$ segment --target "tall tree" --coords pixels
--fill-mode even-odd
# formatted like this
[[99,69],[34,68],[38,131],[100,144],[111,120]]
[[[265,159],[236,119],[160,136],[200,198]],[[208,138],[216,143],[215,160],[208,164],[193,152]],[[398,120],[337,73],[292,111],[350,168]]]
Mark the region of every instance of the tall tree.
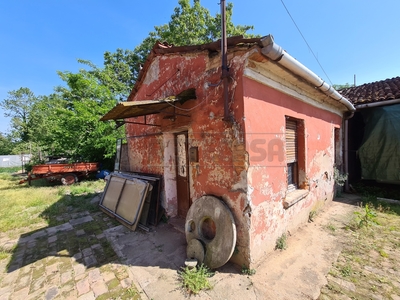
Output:
[[[139,66],[143,64],[153,46],[157,41],[166,42],[175,46],[192,45],[207,43],[220,39],[221,35],[221,16],[219,13],[212,17],[209,10],[200,5],[200,0],[194,0],[193,6],[190,5],[190,0],[178,0],[179,6],[175,8],[170,20],[168,24],[157,26],[148,35],[134,50],[126,50],[118,49],[113,53],[107,51],[104,55],[104,59],[105,71],[109,74],[115,74],[112,77],[125,84],[126,88],[125,99],[135,83],[138,74]],[[253,35],[246,33],[254,28],[248,25],[234,25],[232,21],[233,7],[233,3],[228,3],[226,10],[226,19],[227,37],[232,36],[243,35],[247,37],[252,37]]]
[[86,160],[99,161],[104,158],[111,158],[115,151],[115,143],[116,139],[123,136],[122,128],[116,131],[113,124],[98,121],[109,109],[115,105],[116,92],[112,91],[108,86],[102,84],[92,73],[82,70],[76,74],[68,72],[59,73],[60,77],[66,82],[67,87],[59,87],[57,90],[58,97],[62,99],[63,105],[58,106],[56,110],[57,119],[56,124],[52,132],[53,147],[59,151],[63,150],[63,152],[75,157],[81,157]]
[[39,100],[30,89],[25,87],[21,87],[20,89],[8,92],[8,98],[4,99],[0,102],[0,105],[5,111],[4,115],[7,117],[11,117],[11,133],[14,138],[21,141],[25,142],[29,141],[31,129],[34,124],[30,124],[30,117],[34,104]]
[[[145,60],[156,41],[168,42],[177,46],[207,43],[220,38],[221,34],[221,18],[220,14],[212,16],[206,8],[202,7],[199,0],[194,0],[192,6],[189,0],[179,0],[168,24],[157,26],[149,34],[142,43],[132,50],[117,49],[115,53],[109,52],[104,52],[104,67],[98,67],[87,60],[78,60],[87,67],[76,73],[66,72],[59,72],[59,76],[67,85],[55,88],[55,93],[48,96],[37,97],[27,88],[9,92],[9,98],[4,100],[0,104],[6,111],[6,115],[12,117],[12,129],[17,139],[21,141],[19,148],[39,149],[54,154],[68,154],[74,156],[81,156],[85,159],[98,161],[104,158],[111,158],[115,151],[115,139],[125,136],[122,128],[115,130],[113,124],[99,121],[100,117],[110,110],[118,102],[126,99],[136,81],[139,67]],[[252,26],[235,26],[232,22],[232,14],[233,6],[230,2],[227,6],[227,36],[242,35],[248,36],[247,31],[253,28]]]
[[6,135],[2,135],[4,134],[0,132],[0,155],[7,155],[12,154],[13,147],[13,143],[10,137]]

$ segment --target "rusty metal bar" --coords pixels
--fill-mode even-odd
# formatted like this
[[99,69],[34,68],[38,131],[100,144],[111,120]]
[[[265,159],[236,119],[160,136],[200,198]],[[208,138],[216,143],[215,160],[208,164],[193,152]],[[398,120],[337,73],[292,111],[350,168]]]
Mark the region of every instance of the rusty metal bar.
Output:
[[229,69],[227,63],[227,47],[226,24],[226,4],[225,0],[221,0],[221,29],[222,35],[221,42],[222,64],[222,74],[221,78],[223,81],[224,93],[223,91],[224,103],[224,120],[226,121],[230,121],[229,106],[229,94],[228,87]]

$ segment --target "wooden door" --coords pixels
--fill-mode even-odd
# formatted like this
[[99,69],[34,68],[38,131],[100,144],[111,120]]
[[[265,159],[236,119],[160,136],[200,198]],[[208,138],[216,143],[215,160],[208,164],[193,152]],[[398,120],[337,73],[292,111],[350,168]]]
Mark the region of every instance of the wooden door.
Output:
[[178,211],[178,216],[185,218],[191,204],[190,200],[189,191],[189,178],[188,139],[188,132],[181,132],[176,134],[175,135],[176,156],[177,178],[176,182],[177,184]]

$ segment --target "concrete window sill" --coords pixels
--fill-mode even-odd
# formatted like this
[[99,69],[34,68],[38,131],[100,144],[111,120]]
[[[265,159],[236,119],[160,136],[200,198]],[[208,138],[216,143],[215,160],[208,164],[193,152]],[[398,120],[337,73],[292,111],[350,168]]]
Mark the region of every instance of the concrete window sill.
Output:
[[308,190],[298,189],[289,193],[288,193],[283,201],[283,205],[285,209],[286,209],[305,198],[306,198],[309,193],[309,191]]

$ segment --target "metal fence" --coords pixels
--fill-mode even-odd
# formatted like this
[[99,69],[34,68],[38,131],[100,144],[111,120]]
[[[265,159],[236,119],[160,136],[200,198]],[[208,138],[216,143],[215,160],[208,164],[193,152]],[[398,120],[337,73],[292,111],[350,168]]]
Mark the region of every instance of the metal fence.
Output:
[[21,167],[30,161],[31,155],[32,154],[23,154],[21,155],[0,155],[0,167],[6,168],[7,167],[14,167],[21,166]]

